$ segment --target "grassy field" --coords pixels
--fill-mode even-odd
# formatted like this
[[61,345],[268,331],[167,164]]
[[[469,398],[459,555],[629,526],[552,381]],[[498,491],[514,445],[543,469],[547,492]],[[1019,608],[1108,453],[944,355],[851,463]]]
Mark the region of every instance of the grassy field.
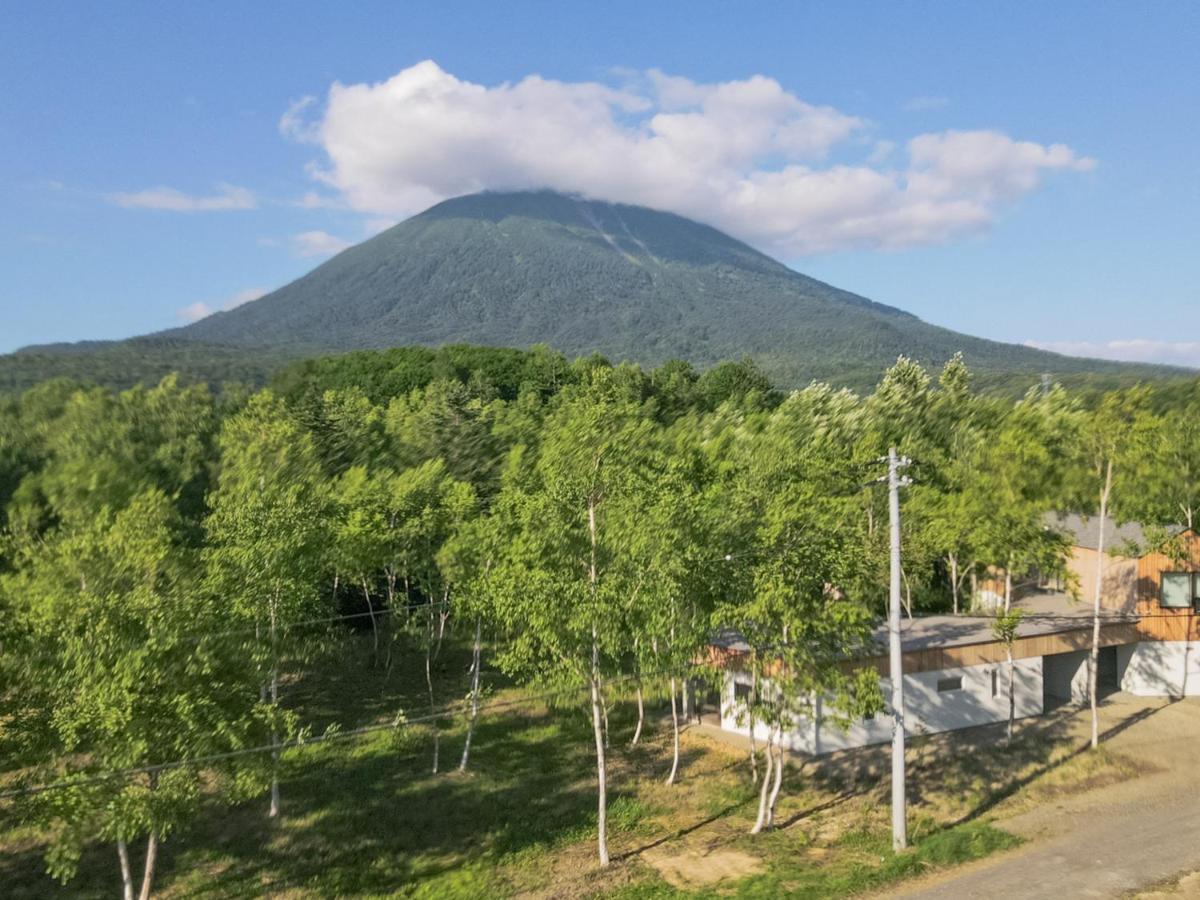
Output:
[[[695,728],[684,733],[682,783],[669,787],[661,783],[669,767],[669,723],[655,704],[643,744],[631,749],[632,703],[613,708],[609,843],[615,864],[601,873],[594,860],[595,801],[590,726],[583,707],[554,710],[535,704],[498,708],[480,718],[469,774],[457,773],[465,723],[451,720],[442,725],[442,774],[430,774],[431,731],[426,725],[295,749],[285,755],[282,820],[267,820],[265,799],[210,811],[164,844],[157,886],[160,897],[283,896],[532,897],[829,897],[863,892],[1010,847],[1018,841],[992,821],[999,812],[1130,774],[1129,761],[1106,753],[1084,754],[1067,737],[1067,712],[1031,721],[1011,749],[1000,748],[998,728],[914,739],[910,763],[912,850],[894,855],[890,848],[886,749],[878,748],[790,766],[778,813],[779,829],[750,837],[756,800],[744,751]],[[408,655],[387,680],[359,638],[336,645],[289,686],[288,699],[319,734],[329,724],[389,721],[399,707],[415,717],[427,708],[420,655]],[[87,853],[77,879],[64,889],[44,875],[38,835],[0,830],[0,879],[7,897],[112,897],[119,889],[115,852],[108,844]],[[439,665],[443,703],[466,694],[467,655],[462,648],[448,647]],[[494,705],[522,696],[492,675]]]

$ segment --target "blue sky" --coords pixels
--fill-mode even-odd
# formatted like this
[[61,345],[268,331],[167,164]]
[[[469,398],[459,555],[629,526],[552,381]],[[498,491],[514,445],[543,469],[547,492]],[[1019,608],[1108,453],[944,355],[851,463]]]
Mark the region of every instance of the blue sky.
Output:
[[48,341],[122,337],[164,328],[286,283],[337,250],[443,196],[478,187],[552,186],[668,208],[708,220],[819,278],[961,331],[1015,342],[1036,341],[1069,350],[1200,365],[1200,53],[1200,4],[589,3],[101,4],[42,2],[7,8],[0,57],[0,122],[0,352]]

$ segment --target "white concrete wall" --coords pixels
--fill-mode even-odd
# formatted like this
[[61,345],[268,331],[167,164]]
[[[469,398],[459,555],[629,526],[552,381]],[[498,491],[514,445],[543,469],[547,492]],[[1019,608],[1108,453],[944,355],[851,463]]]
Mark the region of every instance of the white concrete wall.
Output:
[[1089,651],[1081,650],[1065,653],[1044,656],[1043,672],[1045,693],[1060,698],[1077,703],[1088,703],[1088,663]]
[[1145,641],[1137,644],[1118,647],[1119,672],[1123,667],[1122,690],[1141,696],[1200,696],[1200,642]]
[[[933,671],[905,676],[904,690],[907,719],[906,732],[913,735],[932,733],[1004,721],[1008,718],[1008,685],[1007,664],[1001,663]],[[822,717],[818,703],[817,722],[807,718],[784,736],[784,744],[791,750],[817,755],[842,749],[889,741],[891,737],[890,706],[870,720],[858,720],[844,730]],[[1017,719],[1043,713],[1043,687],[1042,658],[1018,660],[1015,665],[1015,704]],[[738,722],[739,705],[734,702],[734,682],[749,683],[749,674],[727,673],[722,700],[722,728],[745,734],[749,733],[745,716]],[[953,691],[937,692],[937,681],[954,677],[962,677],[962,689]],[[890,680],[883,678],[880,685],[885,698],[890,698]],[[756,737],[765,740],[768,730],[756,722]],[[992,691],[992,673],[997,672],[995,696]]]

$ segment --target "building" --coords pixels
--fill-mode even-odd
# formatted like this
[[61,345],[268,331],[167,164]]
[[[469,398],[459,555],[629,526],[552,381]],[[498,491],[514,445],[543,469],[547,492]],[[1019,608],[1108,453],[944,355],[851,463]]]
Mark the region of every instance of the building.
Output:
[[[1136,525],[1109,525],[1105,528],[1101,601],[1102,605],[1098,689],[1101,695],[1118,690],[1146,696],[1181,696],[1200,693],[1200,539],[1191,530],[1174,534],[1170,553],[1138,551],[1146,545],[1144,530]],[[927,734],[1005,721],[1009,718],[1006,646],[994,639],[989,615],[919,617],[902,622],[904,690],[908,734]],[[1074,547],[1067,566],[1078,586],[1078,601],[1055,583],[1025,584],[1014,602],[1026,612],[1013,646],[1015,710],[1018,718],[1039,715],[1063,703],[1086,703],[1099,532],[1096,521],[1070,516],[1054,519],[1050,525],[1070,536]],[[782,739],[790,750],[814,755],[891,740],[891,711],[841,728],[824,718],[818,700],[813,719],[802,721]],[[750,649],[737,633],[725,632],[713,639],[713,651],[725,670],[720,696],[720,727],[748,735],[744,700],[752,680],[743,663]],[[884,697],[890,697],[885,631],[876,634],[880,653],[855,662],[875,667],[881,674]],[[756,737],[766,739],[766,729],[758,724]]]

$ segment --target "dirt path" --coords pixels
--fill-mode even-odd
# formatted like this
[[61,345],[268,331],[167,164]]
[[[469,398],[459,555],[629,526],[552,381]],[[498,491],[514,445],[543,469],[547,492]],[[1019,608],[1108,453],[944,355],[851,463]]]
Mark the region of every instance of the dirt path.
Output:
[[1200,787],[1195,778],[1197,753],[1200,749],[1200,700],[1191,699],[1175,703],[1118,696],[1105,709],[1101,726],[1115,731],[1106,746],[1141,763],[1153,773],[1013,814],[999,809],[999,826],[1029,839],[1025,845],[1011,852],[893,891],[889,896],[921,898],[955,898],[1009,897],[1032,898],[1117,897],[1200,867]]

